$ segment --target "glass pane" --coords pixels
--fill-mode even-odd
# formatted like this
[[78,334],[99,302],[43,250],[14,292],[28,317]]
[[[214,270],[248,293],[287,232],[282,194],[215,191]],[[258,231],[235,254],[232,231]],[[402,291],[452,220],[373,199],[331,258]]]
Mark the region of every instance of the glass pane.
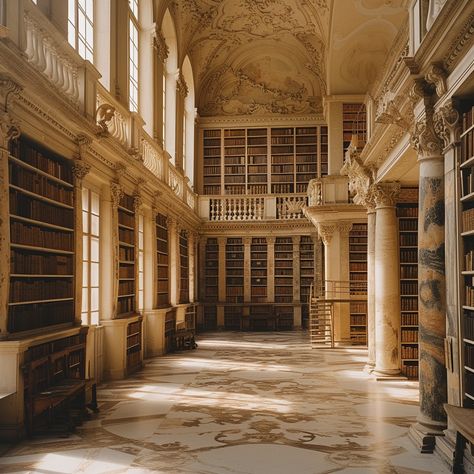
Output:
[[100,213],[100,198],[98,194],[94,192],[92,192],[91,195],[91,212],[96,215],[99,215]]
[[89,233],[89,222],[88,215],[89,215],[87,211],[83,211],[82,216],[83,232],[85,233]]
[[98,311],[99,309],[99,289],[97,288],[92,288],[91,291],[91,311]]
[[89,305],[88,298],[88,288],[83,288],[82,293],[82,312],[87,312],[88,310]]
[[83,188],[82,191],[82,209],[84,210],[88,210],[89,208],[89,191],[87,188]]
[[98,287],[99,285],[99,263],[91,263],[90,268],[90,272],[91,286],[94,287]]
[[91,214],[91,228],[90,233],[93,235],[98,236],[99,234],[99,217],[95,215]]
[[99,258],[99,239],[95,237],[92,237],[91,240],[91,261],[94,262],[98,262]]
[[99,323],[99,313],[98,311],[96,312],[92,312],[91,315],[91,324],[94,325],[98,325]]
[[86,236],[83,236],[83,260],[89,260],[89,248],[88,241],[89,243],[89,238],[86,234]]
[[89,313],[85,312],[81,314],[81,321],[83,325],[88,325],[89,323],[88,318],[88,314]]
[[84,263],[83,261],[83,274],[82,279],[83,281],[82,286],[84,287],[88,287],[89,285],[89,264],[86,260]]

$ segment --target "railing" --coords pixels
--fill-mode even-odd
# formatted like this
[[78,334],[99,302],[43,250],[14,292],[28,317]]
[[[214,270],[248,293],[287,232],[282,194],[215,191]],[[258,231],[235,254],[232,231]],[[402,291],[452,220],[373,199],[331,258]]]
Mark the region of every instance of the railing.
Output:
[[338,301],[343,301],[363,299],[367,296],[367,281],[330,280],[324,280],[314,288],[315,296],[322,297],[327,300]]
[[350,203],[349,192],[349,184],[347,176],[333,175],[335,176],[327,176],[313,179],[309,182],[307,194],[309,207],[339,204],[346,204]]
[[200,217],[207,220],[214,221],[244,221],[267,220],[288,220],[305,219],[303,211],[307,203],[307,197],[304,195],[285,195],[281,196],[261,195],[240,195],[238,196],[203,196],[199,198]]

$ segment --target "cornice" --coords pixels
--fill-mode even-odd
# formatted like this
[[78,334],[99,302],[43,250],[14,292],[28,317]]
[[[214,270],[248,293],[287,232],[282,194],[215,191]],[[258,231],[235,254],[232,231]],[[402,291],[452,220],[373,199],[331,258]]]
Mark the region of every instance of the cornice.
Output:
[[326,125],[323,114],[311,114],[313,115],[297,116],[224,116],[204,117],[200,116],[199,123],[200,128],[218,127],[227,126],[261,126],[262,124],[283,125],[290,123],[297,125],[300,123],[306,125],[309,123],[315,124]]
[[271,235],[277,236],[289,232],[295,233],[299,235],[305,235],[313,229],[314,229],[313,225],[305,219],[284,221],[280,220],[270,220],[254,222],[249,221],[241,222],[220,222],[208,221],[203,223],[199,232],[204,234],[209,233],[217,233],[224,232],[228,235],[242,235],[242,232],[259,232],[266,236]]

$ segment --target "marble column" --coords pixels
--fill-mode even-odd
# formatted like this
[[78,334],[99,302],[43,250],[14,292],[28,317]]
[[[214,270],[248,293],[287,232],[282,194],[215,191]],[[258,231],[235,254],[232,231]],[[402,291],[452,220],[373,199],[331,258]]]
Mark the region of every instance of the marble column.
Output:
[[367,292],[367,333],[368,355],[368,360],[366,365],[366,369],[369,373],[375,368],[376,362],[375,337],[375,252],[376,230],[376,214],[375,207],[368,207],[367,214]]
[[400,375],[400,307],[398,231],[395,202],[400,189],[399,183],[378,183],[374,187],[374,194],[376,206],[375,251],[375,353],[376,362],[374,374],[380,378]]
[[244,237],[243,241],[244,243],[244,290],[243,288],[244,294],[244,302],[251,302],[251,245],[252,237]]
[[274,253],[276,237],[267,237],[267,299],[268,302],[274,302],[275,294],[275,260]]
[[419,369],[420,411],[417,419],[418,423],[412,428],[421,434],[421,452],[431,452],[434,448],[436,435],[442,435],[446,425],[446,415],[442,406],[447,400],[447,381],[445,364],[444,343],[446,335],[446,297],[445,250],[444,162],[442,141],[436,133],[433,124],[433,112],[430,106],[425,107],[425,118],[417,122],[412,137],[412,144],[418,154],[419,170],[419,207],[418,230],[418,289],[419,339]]
[[168,219],[168,230],[169,252],[169,276],[170,306],[176,306],[178,302],[178,272],[179,258],[177,221],[175,217],[170,216]]

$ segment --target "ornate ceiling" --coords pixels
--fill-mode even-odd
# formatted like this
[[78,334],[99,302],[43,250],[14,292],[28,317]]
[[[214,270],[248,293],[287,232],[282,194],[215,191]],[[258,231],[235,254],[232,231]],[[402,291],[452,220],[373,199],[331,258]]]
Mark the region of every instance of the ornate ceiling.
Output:
[[169,5],[176,22],[179,42],[190,57],[194,71],[197,105],[201,116],[239,115],[303,115],[320,113],[322,109],[322,98],[328,94],[364,93],[381,66],[400,25],[406,14],[406,0],[172,0]]

